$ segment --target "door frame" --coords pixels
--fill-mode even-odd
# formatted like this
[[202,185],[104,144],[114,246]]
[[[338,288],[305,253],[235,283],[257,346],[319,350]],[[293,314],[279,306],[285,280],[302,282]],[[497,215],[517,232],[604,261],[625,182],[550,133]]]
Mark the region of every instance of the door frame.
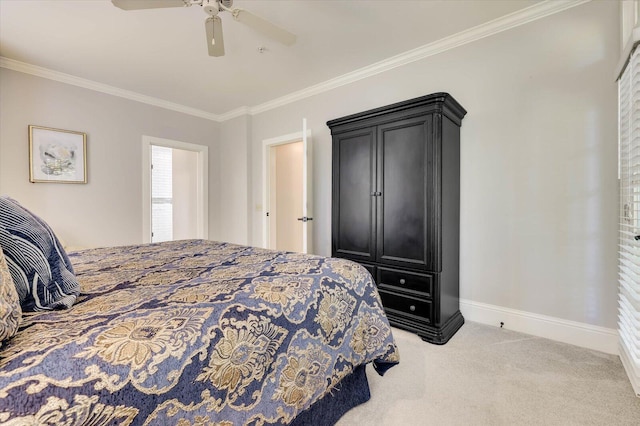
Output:
[[[275,146],[298,142],[302,142],[305,132],[301,131],[272,138],[269,138],[262,141],[262,179],[263,185],[262,192],[263,196],[262,203],[262,247],[268,249],[270,240],[270,227],[267,215],[269,211],[270,179],[270,149]],[[311,139],[311,130],[307,128],[306,133],[307,139]],[[307,161],[303,160],[303,164]],[[308,176],[308,179],[312,177]]]
[[200,145],[143,135],[142,142],[142,243],[151,243],[152,224],[151,209],[151,145],[196,152],[197,158],[197,237],[201,239],[209,239],[208,222],[208,146]]

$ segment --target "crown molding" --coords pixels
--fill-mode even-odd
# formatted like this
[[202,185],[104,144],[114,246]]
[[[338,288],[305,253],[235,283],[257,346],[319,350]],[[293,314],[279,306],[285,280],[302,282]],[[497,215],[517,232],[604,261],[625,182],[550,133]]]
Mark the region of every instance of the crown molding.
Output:
[[424,59],[455,48],[537,20],[563,11],[591,1],[592,0],[547,0],[542,2],[452,35],[422,46],[337,77],[250,108],[250,114],[254,115],[331,90],[387,71],[404,65]]
[[146,95],[97,82],[72,75],[4,57],[0,57],[0,68],[4,68],[80,87],[115,96],[151,105],[218,122],[220,121],[219,116],[208,112]]
[[0,56],[0,68],[5,68],[57,81],[128,99],[202,118],[217,122],[222,122],[245,115],[255,115],[379,74],[404,65],[424,59],[455,48],[566,10],[591,1],[592,0],[546,0],[534,5],[444,38],[326,81],[252,107],[243,106],[222,114],[215,114],[168,101],[71,75]]
[[245,115],[253,115],[252,112],[251,108],[246,106],[242,106],[233,110],[231,110],[218,116],[218,121],[222,122]]

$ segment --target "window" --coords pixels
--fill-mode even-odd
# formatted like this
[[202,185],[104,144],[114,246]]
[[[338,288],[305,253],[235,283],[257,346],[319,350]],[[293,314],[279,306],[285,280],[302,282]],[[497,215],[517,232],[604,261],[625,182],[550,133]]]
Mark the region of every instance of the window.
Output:
[[152,145],[152,189],[152,232],[151,241],[156,242],[169,241],[173,240],[173,187],[172,178],[173,174],[172,169],[172,148]]
[[631,55],[627,66],[619,80],[619,164],[620,186],[619,256],[619,316],[620,356],[636,394],[640,396],[640,51],[636,50]]
[[142,142],[142,243],[192,239],[209,239],[208,224],[208,147],[201,145],[143,135]]

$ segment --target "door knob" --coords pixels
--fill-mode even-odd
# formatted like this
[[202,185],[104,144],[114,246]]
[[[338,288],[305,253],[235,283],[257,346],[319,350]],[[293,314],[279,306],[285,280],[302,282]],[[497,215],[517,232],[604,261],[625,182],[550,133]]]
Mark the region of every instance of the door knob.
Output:
[[311,221],[314,219],[310,217],[300,217],[302,218],[297,218],[298,221],[306,222]]

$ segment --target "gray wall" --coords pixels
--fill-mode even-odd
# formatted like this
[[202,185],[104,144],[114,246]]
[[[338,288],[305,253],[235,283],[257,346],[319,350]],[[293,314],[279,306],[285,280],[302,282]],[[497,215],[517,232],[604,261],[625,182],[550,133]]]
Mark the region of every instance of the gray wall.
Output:
[[[105,94],[5,69],[0,69],[0,193],[14,197],[26,207],[44,218],[68,245],[80,247],[107,246],[140,243],[142,239],[142,135],[146,135],[209,146],[209,170],[213,171],[217,169],[218,155],[216,141],[219,129],[218,123]],[[88,184],[29,183],[28,128],[29,124],[78,131],[87,133],[87,152]],[[209,230],[211,238],[217,238],[219,229],[218,206],[217,202],[219,185],[217,174],[211,172],[209,186]]]
[[[0,193],[12,195],[47,220],[70,245],[95,246],[135,243],[141,241],[141,138],[143,134],[209,146],[210,238],[258,245],[262,244],[262,140],[301,131],[301,118],[306,117],[314,138],[314,252],[330,255],[331,225],[331,140],[326,120],[439,91],[449,91],[469,112],[462,125],[461,295],[464,299],[616,329],[617,267],[617,91],[613,76],[619,53],[619,2],[600,1],[588,3],[543,19],[331,91],[251,117],[240,117],[221,124],[3,69],[0,73]],[[33,184],[28,182],[27,127],[31,124],[88,132],[89,185]]]
[[315,253],[330,255],[331,223],[331,140],[327,120],[442,90],[451,93],[469,112],[462,125],[461,194],[461,298],[616,329],[617,267],[617,90],[613,75],[619,52],[619,2],[591,2],[563,12],[402,67],[252,117],[253,180],[250,189],[253,195],[253,244],[261,244],[261,216],[254,212],[262,202],[261,166],[261,146],[264,139],[299,131],[302,117],[306,117],[314,138],[314,199]]
[[218,205],[220,212],[220,227],[219,240],[241,244],[251,244],[251,204],[249,186],[251,182],[251,151],[250,147],[251,133],[251,117],[246,115],[220,123],[219,141],[218,143],[220,160],[218,170],[219,179],[220,183]]

